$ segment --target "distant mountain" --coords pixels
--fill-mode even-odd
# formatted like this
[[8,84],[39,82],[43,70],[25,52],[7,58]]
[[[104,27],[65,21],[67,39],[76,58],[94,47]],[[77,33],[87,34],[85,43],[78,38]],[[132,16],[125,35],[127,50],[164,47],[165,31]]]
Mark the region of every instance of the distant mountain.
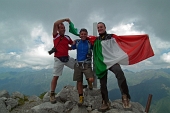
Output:
[[[158,108],[162,105],[160,104],[163,103],[167,104],[165,99],[169,99],[170,92],[168,88],[170,88],[170,69],[147,69],[149,70],[145,70],[138,72],[133,72],[128,70],[124,70],[124,71],[127,81],[132,99],[132,101],[135,101],[140,103],[144,106],[146,106],[147,99],[149,94],[153,94],[151,109],[154,110],[158,111],[158,109],[154,109],[154,108]],[[38,95],[42,93],[50,90],[50,86],[52,78],[52,69],[34,70],[28,68],[18,69],[17,70],[13,69],[4,69],[0,68],[0,90],[1,90],[5,89],[11,93],[15,91],[18,91],[26,95]],[[112,74],[109,70],[108,78],[108,82],[109,96],[111,100],[113,100],[121,98],[121,95],[119,89],[118,90],[117,80],[113,73]],[[64,68],[63,74],[59,79],[56,91],[60,91],[65,85],[71,85],[75,86],[76,84],[77,83],[73,81],[73,70],[69,69],[68,67]],[[87,84],[86,80],[83,84]],[[100,86],[100,84],[98,84],[98,89]],[[161,109],[163,108],[162,106]]]
[[151,113],[170,113],[170,106],[169,108],[170,102],[170,96],[166,96],[168,97],[165,97],[161,99],[156,103],[154,104],[156,105],[152,105],[151,108]]
[[0,67],[0,73],[7,72],[18,72],[31,71],[36,71],[31,68],[11,68],[5,67],[7,68],[3,67]]
[[[8,72],[1,72],[0,75],[0,90],[1,90],[5,89],[11,93],[15,91],[18,91],[24,94],[29,95],[38,95],[42,93],[43,92],[50,91],[50,86],[53,75],[52,74],[52,69],[45,69],[41,70],[37,70],[21,71],[12,72],[14,71]],[[72,81],[73,74],[73,70],[69,69],[70,68],[65,68],[61,77],[59,77],[58,85],[57,86],[56,91],[60,91],[62,87],[69,84],[71,85],[75,85],[75,82]]]
[[[170,87],[170,79],[169,79],[162,77],[158,77],[160,78],[151,79],[136,85],[132,86],[129,87],[130,95],[131,95],[131,99],[132,101],[136,101],[140,102],[143,106],[145,106],[148,98],[148,95],[151,94],[153,95],[152,102],[153,103],[154,103],[163,98],[169,96],[169,95],[168,91],[164,88],[163,88],[164,86],[169,87]],[[111,100],[113,100],[121,97],[119,89],[114,89],[110,91],[109,92],[109,96]]]
[[[170,80],[170,69],[168,68],[164,69],[148,69],[138,72],[133,72],[126,69],[125,71],[124,69],[124,73],[125,75],[127,80],[128,86],[133,86],[139,84],[148,80],[156,78],[161,77],[169,78]],[[117,81],[116,77],[115,76],[112,72],[109,71],[108,82],[108,90],[110,90],[118,88]]]
[[[134,101],[141,103],[144,106],[146,106],[148,95],[151,94],[153,95],[152,100],[151,107],[152,113],[169,113],[170,111],[169,104],[170,106],[170,100],[169,102],[170,94],[170,73],[169,69],[158,69],[156,70],[145,70],[137,73],[129,72],[125,72],[127,77],[128,84],[132,84],[133,80],[136,85],[129,85],[129,89],[131,97],[131,100]],[[121,95],[119,89],[113,89],[109,91],[109,98],[112,100],[114,100],[118,98],[121,98]],[[128,75],[133,73],[133,75],[129,76]],[[165,112],[163,110],[169,110]],[[130,78],[133,76],[135,78]]]

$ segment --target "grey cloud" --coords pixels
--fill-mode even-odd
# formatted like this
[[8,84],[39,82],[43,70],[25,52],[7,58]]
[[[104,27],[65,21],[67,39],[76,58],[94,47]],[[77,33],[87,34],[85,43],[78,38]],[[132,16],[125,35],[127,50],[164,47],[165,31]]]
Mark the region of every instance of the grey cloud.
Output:
[[[127,24],[128,23],[134,23],[134,28],[139,31],[144,31],[148,34],[153,34],[155,35],[163,41],[169,41],[169,34],[170,36],[169,28],[169,24],[168,26],[170,15],[169,8],[170,0],[164,0],[163,1],[157,0],[144,0],[140,1],[134,0],[125,1],[111,0],[106,1],[100,0],[83,0],[85,1],[78,0],[74,0],[70,1],[66,0],[48,0],[50,1],[42,0],[31,0],[27,1],[19,0],[10,0],[12,1],[6,0],[0,0],[0,31],[1,29],[0,36],[0,52],[7,52],[11,50],[18,50],[22,52],[26,49],[34,48],[36,46],[33,40],[29,39],[31,38],[30,33],[33,27],[40,25],[42,25],[45,32],[47,32],[49,36],[51,36],[53,24],[56,20],[69,17],[76,27],[80,28],[84,27],[88,29],[90,35],[92,32],[92,23],[98,21],[102,20],[107,26],[107,30],[109,30],[115,26],[119,25],[121,23]],[[149,60],[158,65],[162,62],[153,62],[159,60],[159,54]],[[73,39],[78,38],[68,33],[68,28],[66,33],[73,37]],[[156,51],[162,51],[164,50],[155,47]],[[150,39],[155,40],[155,38],[151,35]],[[96,14],[99,17],[96,20]],[[67,29],[69,24],[66,24]],[[31,65],[31,63],[28,64]]]

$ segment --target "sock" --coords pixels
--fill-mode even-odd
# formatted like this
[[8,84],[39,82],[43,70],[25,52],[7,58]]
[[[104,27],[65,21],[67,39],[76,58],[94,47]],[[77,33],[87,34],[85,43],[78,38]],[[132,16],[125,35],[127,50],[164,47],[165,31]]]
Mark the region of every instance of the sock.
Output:
[[83,94],[79,94],[79,98],[81,96],[83,96]]
[[51,91],[51,93],[54,93],[54,91]]

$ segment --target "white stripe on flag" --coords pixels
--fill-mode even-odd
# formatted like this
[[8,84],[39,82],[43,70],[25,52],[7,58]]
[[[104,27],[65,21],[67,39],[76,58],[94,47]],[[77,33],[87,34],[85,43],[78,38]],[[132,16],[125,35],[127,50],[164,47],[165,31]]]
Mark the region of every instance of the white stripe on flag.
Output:
[[104,59],[104,63],[106,64],[107,68],[107,69],[111,67],[112,65],[117,63],[127,65],[129,64],[128,55],[120,48],[116,42],[116,41],[113,37],[112,39],[106,40],[101,41],[102,47],[102,52]]

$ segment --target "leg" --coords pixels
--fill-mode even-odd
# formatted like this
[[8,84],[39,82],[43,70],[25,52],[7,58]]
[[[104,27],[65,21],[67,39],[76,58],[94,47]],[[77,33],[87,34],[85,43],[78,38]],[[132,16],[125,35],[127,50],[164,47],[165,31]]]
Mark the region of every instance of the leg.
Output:
[[93,83],[94,79],[92,78],[88,78],[87,80],[89,88],[91,91],[93,88]]
[[77,84],[79,96],[79,100],[78,105],[81,106],[82,105],[84,101],[83,90],[83,81],[77,81]]
[[122,95],[122,99],[123,107],[126,108],[130,108],[131,106],[130,101],[130,97],[128,88],[127,84],[126,79],[122,70],[119,64],[116,64],[112,66],[109,70],[113,72],[115,75],[117,79],[120,90]]
[[119,87],[122,95],[125,94],[126,94],[129,99],[130,99],[129,90],[127,85],[126,78],[125,79],[124,73],[121,68],[119,64],[116,64],[109,68],[110,72],[111,70],[115,75],[117,79],[118,83],[118,85]]
[[84,82],[81,81],[77,81],[77,87],[79,95],[82,94],[83,96],[83,87],[82,83]]
[[59,76],[53,76],[53,78],[51,82],[51,91],[55,92],[56,87]]
[[80,69],[79,65],[75,64],[74,66],[74,70],[73,81],[77,81],[77,88],[79,96],[79,100],[78,105],[81,106],[82,105],[84,101],[83,92],[83,84],[82,86],[83,80],[83,74],[81,68]]
[[93,89],[94,75],[93,70],[92,72],[91,64],[84,64],[85,69],[83,71],[84,74],[88,83],[89,89],[92,90]]
[[105,101],[106,104],[109,100],[108,96],[107,83],[107,72],[105,76],[104,74],[104,77],[100,79],[100,88],[103,101]]
[[69,56],[69,61],[65,64],[66,66],[72,69],[74,69],[74,66],[76,62],[74,58],[70,57]]
[[53,78],[51,82],[51,87],[50,100],[52,104],[56,103],[55,92],[56,87],[59,76],[63,75],[62,74],[62,72],[64,65],[65,64],[60,61],[59,60],[58,58],[54,58],[55,63],[54,61],[53,74]]
[[110,105],[110,104],[108,96],[107,83],[107,72],[105,76],[104,74],[104,77],[100,79],[100,88],[103,101],[102,102],[102,106],[98,109],[99,111],[104,112],[109,109]]
[[59,76],[53,76],[53,78],[51,82],[51,90],[50,97],[50,101],[52,104],[56,103],[55,92],[55,90]]

